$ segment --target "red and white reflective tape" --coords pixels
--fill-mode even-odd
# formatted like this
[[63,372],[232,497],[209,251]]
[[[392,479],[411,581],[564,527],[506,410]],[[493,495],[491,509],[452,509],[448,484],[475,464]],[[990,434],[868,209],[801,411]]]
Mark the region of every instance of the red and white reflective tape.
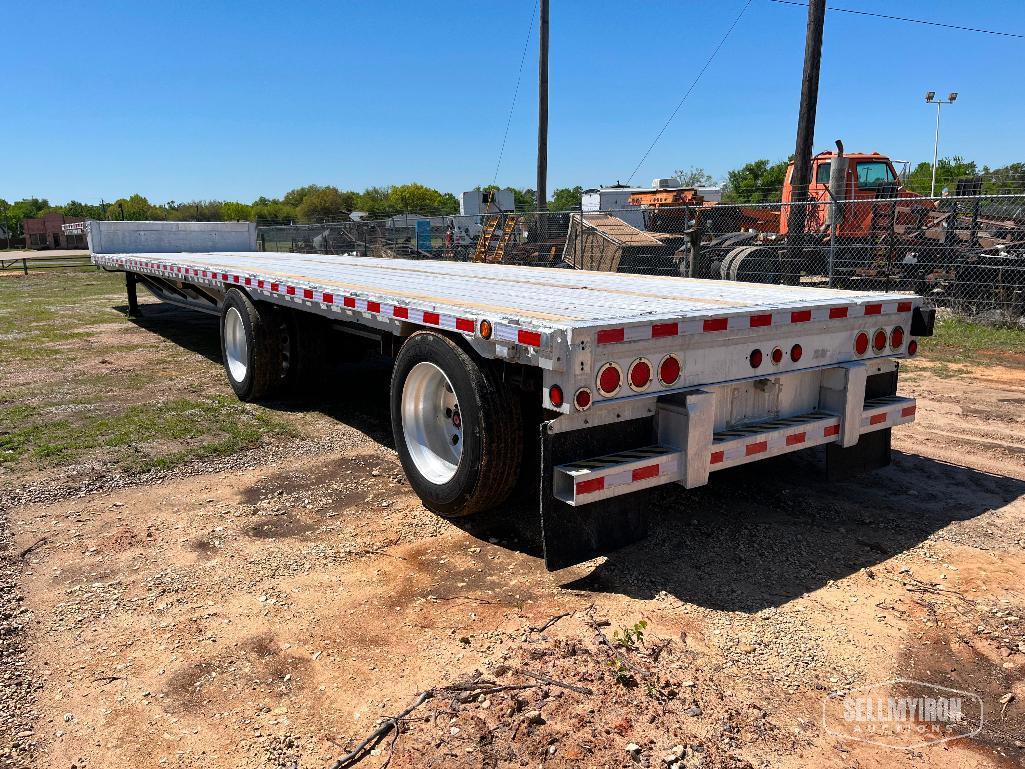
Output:
[[786,427],[769,430],[759,431],[753,434],[739,437],[717,437],[713,442],[709,459],[710,469],[715,470],[834,441],[840,430],[840,421],[838,417],[825,417],[811,419]]
[[871,316],[888,315],[911,312],[914,304],[910,299],[853,305],[780,310],[743,315],[714,318],[684,319],[631,326],[621,326],[599,330],[596,335],[596,343],[600,345],[653,340],[668,337],[785,326],[797,324]]
[[917,406],[915,399],[892,397],[866,402],[862,416],[860,428],[862,433],[884,429],[915,421]]
[[617,463],[608,467],[587,472],[586,476],[574,481],[573,496],[582,504],[602,496],[612,496],[674,481],[680,479],[679,460],[679,452],[672,451],[644,461],[631,463],[627,466]]
[[[338,309],[353,310],[385,320],[398,320],[452,331],[473,336],[477,330],[477,320],[411,305],[392,303],[342,291],[327,290],[322,288],[296,285],[266,276],[237,274],[187,265],[171,264],[117,255],[93,255],[93,262],[98,265],[177,279],[186,278],[190,281],[228,287],[234,285],[245,286],[286,301],[312,302]],[[495,322],[493,335],[496,340],[536,348],[546,347],[549,335],[543,331]]]

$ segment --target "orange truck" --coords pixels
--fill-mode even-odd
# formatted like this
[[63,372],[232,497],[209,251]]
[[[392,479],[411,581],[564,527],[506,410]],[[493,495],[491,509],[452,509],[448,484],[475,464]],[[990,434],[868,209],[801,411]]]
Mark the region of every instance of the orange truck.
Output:
[[[845,153],[841,157],[844,173],[843,180],[833,192],[833,197],[841,201],[835,236],[842,238],[860,238],[869,236],[877,227],[873,219],[874,204],[868,202],[861,204],[857,201],[872,201],[882,198],[922,198],[915,193],[904,188],[890,158],[877,152],[869,153]],[[826,231],[829,227],[829,212],[831,205],[830,187],[832,167],[838,152],[826,151],[813,156],[811,180],[808,190],[808,199],[820,204],[807,207],[806,231]],[[787,205],[793,201],[793,187],[791,182],[794,166],[792,161],[788,166],[782,195],[783,213],[787,212]],[[788,231],[788,217],[784,214],[780,219],[778,232],[785,235]],[[910,225],[910,208],[897,208],[907,221],[898,221],[897,224]]]

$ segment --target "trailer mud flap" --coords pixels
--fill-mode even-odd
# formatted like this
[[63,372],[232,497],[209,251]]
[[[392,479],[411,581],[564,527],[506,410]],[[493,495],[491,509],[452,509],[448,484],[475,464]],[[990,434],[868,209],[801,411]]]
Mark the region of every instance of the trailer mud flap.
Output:
[[[845,481],[867,472],[888,466],[891,462],[891,429],[884,429],[862,434],[854,446],[844,448],[837,444],[828,444],[826,450],[826,470],[827,480],[831,482]],[[898,369],[866,377],[865,396],[866,401],[887,396],[897,395]]]
[[540,512],[545,565],[549,571],[561,569],[608,553],[641,540],[647,536],[651,491],[643,491],[575,507],[558,500],[553,495],[553,468],[558,465],[588,457],[637,448],[650,445],[653,437],[653,423],[650,417],[607,425],[558,433],[549,433],[550,422],[541,422],[541,469]]

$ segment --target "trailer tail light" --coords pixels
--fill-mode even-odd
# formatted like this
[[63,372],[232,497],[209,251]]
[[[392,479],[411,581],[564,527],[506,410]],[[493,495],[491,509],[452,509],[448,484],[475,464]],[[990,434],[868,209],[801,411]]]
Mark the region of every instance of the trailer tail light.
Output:
[[760,367],[763,361],[763,354],[760,349],[754,349],[749,356],[749,361],[752,368],[756,368]]
[[596,381],[597,388],[600,393],[606,397],[610,397],[614,395],[619,391],[622,381],[622,371],[616,363],[610,362],[605,364],[599,369]]
[[907,349],[907,356],[913,356],[917,353],[918,347],[917,340],[912,339],[908,342]]
[[879,329],[874,333],[873,340],[873,350],[880,353],[886,346],[887,342],[887,334],[885,329]]
[[555,408],[559,408],[563,405],[564,397],[562,389],[559,385],[555,384],[549,388],[549,398],[551,403]]
[[659,365],[658,375],[660,381],[663,386],[672,386],[678,381],[681,373],[681,365],[679,360],[674,354],[668,354],[662,360]]
[[772,363],[777,365],[780,364],[783,358],[783,352],[781,348],[777,347],[772,350],[771,355],[770,355]]
[[652,367],[650,361],[644,358],[639,358],[631,364],[628,373],[628,381],[632,390],[637,391],[641,391],[647,388],[651,381],[652,377]]
[[898,350],[903,347],[904,339],[904,332],[902,326],[897,326],[892,329],[890,336],[890,346],[892,350]]
[[581,388],[575,393],[574,400],[576,408],[581,411],[587,410],[590,406],[592,402],[592,398],[590,390],[586,388]]
[[791,349],[790,354],[791,359],[796,362],[800,361],[803,355],[803,347],[799,344],[794,344]]
[[857,334],[854,343],[854,351],[858,356],[862,356],[867,352],[869,344],[869,338],[867,332],[862,331]]
[[486,320],[481,320],[479,326],[479,333],[483,339],[490,339],[492,335],[493,331],[493,327],[490,321]]

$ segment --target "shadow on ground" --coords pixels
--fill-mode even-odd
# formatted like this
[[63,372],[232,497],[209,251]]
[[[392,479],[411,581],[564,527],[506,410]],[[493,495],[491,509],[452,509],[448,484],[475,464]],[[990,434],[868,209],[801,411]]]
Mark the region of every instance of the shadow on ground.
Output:
[[717,610],[752,612],[781,604],[916,546],[940,529],[1005,505],[1025,495],[1025,482],[895,451],[891,466],[846,482],[826,483],[822,454],[810,451],[714,474],[709,486],[690,491],[664,486],[653,502],[650,533],[645,541],[613,553],[588,576],[563,585],[568,588],[650,598],[664,591],[682,600]]
[[[650,598],[664,591],[684,601],[719,610],[751,612],[778,605],[918,545],[936,531],[1012,502],[1025,494],[1025,482],[895,451],[892,466],[846,482],[826,483],[822,452],[811,450],[713,474],[708,487],[687,491],[671,484],[637,501],[649,506],[650,530],[646,540],[612,553],[586,577],[564,584],[564,588]],[[382,358],[339,367],[317,394],[267,405],[281,411],[316,411],[363,432],[377,442],[394,449],[389,416],[389,364]],[[471,535],[541,559],[540,523],[537,501],[537,462],[527,450],[520,484],[512,499],[500,509],[451,522]],[[136,324],[214,361],[220,358],[217,317],[166,305],[146,305]]]

